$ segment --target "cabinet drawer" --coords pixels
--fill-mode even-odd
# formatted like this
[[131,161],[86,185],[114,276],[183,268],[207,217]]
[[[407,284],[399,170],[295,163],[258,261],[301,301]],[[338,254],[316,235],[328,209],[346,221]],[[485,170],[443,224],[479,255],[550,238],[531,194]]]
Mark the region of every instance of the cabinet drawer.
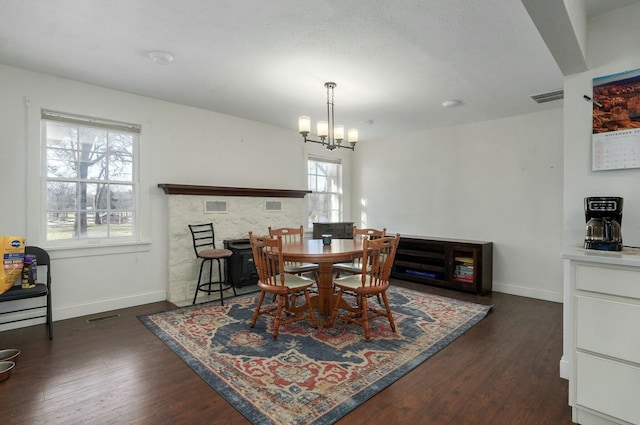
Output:
[[640,333],[638,333],[638,327],[640,323],[640,305],[583,296],[576,296],[576,348],[582,349],[640,364]]
[[640,272],[636,269],[626,269],[618,267],[616,268],[583,264],[578,264],[575,269],[577,286],[578,290],[597,292],[640,299]]
[[576,363],[576,400],[577,404],[634,424],[640,424],[640,403],[638,403],[638,390],[640,386],[640,368],[590,355],[585,353],[578,352],[575,359]]

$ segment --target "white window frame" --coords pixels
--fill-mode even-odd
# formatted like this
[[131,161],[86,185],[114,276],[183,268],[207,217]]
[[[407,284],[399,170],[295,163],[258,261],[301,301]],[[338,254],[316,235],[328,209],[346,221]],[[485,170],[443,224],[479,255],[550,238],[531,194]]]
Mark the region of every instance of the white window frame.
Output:
[[[46,213],[47,209],[46,196],[47,171],[46,166],[46,143],[43,139],[42,122],[41,116],[43,110],[56,111],[66,111],[71,109],[52,101],[48,102],[29,97],[25,99],[27,110],[27,225],[27,240],[29,245],[36,245],[49,250],[53,258],[69,258],[122,253],[150,251],[149,197],[145,190],[144,167],[141,158],[144,153],[143,144],[143,133],[141,129],[134,153],[134,168],[139,171],[134,174],[136,219],[133,238],[101,238],[55,241],[46,241],[47,230]],[[138,120],[129,120],[118,117],[111,118],[99,111],[91,111],[88,115],[71,111],[69,115],[102,117],[105,121],[126,122],[142,122]]]
[[[338,199],[338,216],[337,221],[341,221],[344,215],[343,184],[343,166],[341,158],[329,158],[310,154],[307,158],[306,168],[307,182],[307,189],[312,190],[309,184],[310,177],[309,170],[309,162],[311,161],[329,163],[338,165],[338,174],[337,178],[338,182],[338,190],[335,192],[311,192],[314,193],[321,193],[331,195],[336,195]],[[309,215],[312,210],[309,204],[310,200],[310,197],[307,202],[307,211]],[[308,219],[307,227],[312,228],[312,220]]]

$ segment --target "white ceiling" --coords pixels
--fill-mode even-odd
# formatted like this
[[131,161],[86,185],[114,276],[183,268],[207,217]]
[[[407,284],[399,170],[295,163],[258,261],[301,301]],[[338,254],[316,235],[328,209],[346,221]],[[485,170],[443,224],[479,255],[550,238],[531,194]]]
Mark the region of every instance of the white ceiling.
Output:
[[[537,105],[529,96],[562,88],[563,75],[520,0],[111,0],[0,0],[0,63],[36,71],[289,128],[297,128],[297,115],[311,115],[314,122],[326,114],[324,81],[335,81],[336,122],[360,129],[360,140],[534,112],[560,106],[560,101]],[[586,0],[588,15],[601,14],[640,0]],[[158,65],[149,60],[148,53],[155,50],[169,51],[176,59],[170,65]],[[462,107],[442,108],[441,102],[452,99],[462,100]]]

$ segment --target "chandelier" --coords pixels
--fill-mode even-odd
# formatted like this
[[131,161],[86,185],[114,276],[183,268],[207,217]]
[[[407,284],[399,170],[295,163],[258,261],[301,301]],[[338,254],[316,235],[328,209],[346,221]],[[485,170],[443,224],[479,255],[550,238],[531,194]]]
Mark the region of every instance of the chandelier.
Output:
[[298,121],[299,132],[303,137],[305,143],[309,142],[321,144],[331,151],[340,148],[355,150],[355,146],[358,141],[358,129],[349,129],[347,135],[350,146],[342,143],[344,140],[344,125],[335,125],[334,120],[334,90],[336,86],[336,82],[327,82],[323,85],[327,88],[327,121],[317,121],[317,135],[320,140],[314,140],[307,137],[310,132],[311,120],[310,116],[299,116]]

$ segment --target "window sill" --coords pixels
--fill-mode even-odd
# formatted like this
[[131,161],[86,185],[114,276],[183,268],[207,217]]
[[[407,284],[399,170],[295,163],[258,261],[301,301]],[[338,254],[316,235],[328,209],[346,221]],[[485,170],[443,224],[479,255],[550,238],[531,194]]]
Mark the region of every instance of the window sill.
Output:
[[146,241],[124,242],[120,243],[108,242],[103,241],[93,244],[67,246],[61,245],[55,245],[41,246],[46,249],[52,259],[76,258],[83,257],[111,255],[120,254],[144,252],[150,251],[151,241],[145,240]]

